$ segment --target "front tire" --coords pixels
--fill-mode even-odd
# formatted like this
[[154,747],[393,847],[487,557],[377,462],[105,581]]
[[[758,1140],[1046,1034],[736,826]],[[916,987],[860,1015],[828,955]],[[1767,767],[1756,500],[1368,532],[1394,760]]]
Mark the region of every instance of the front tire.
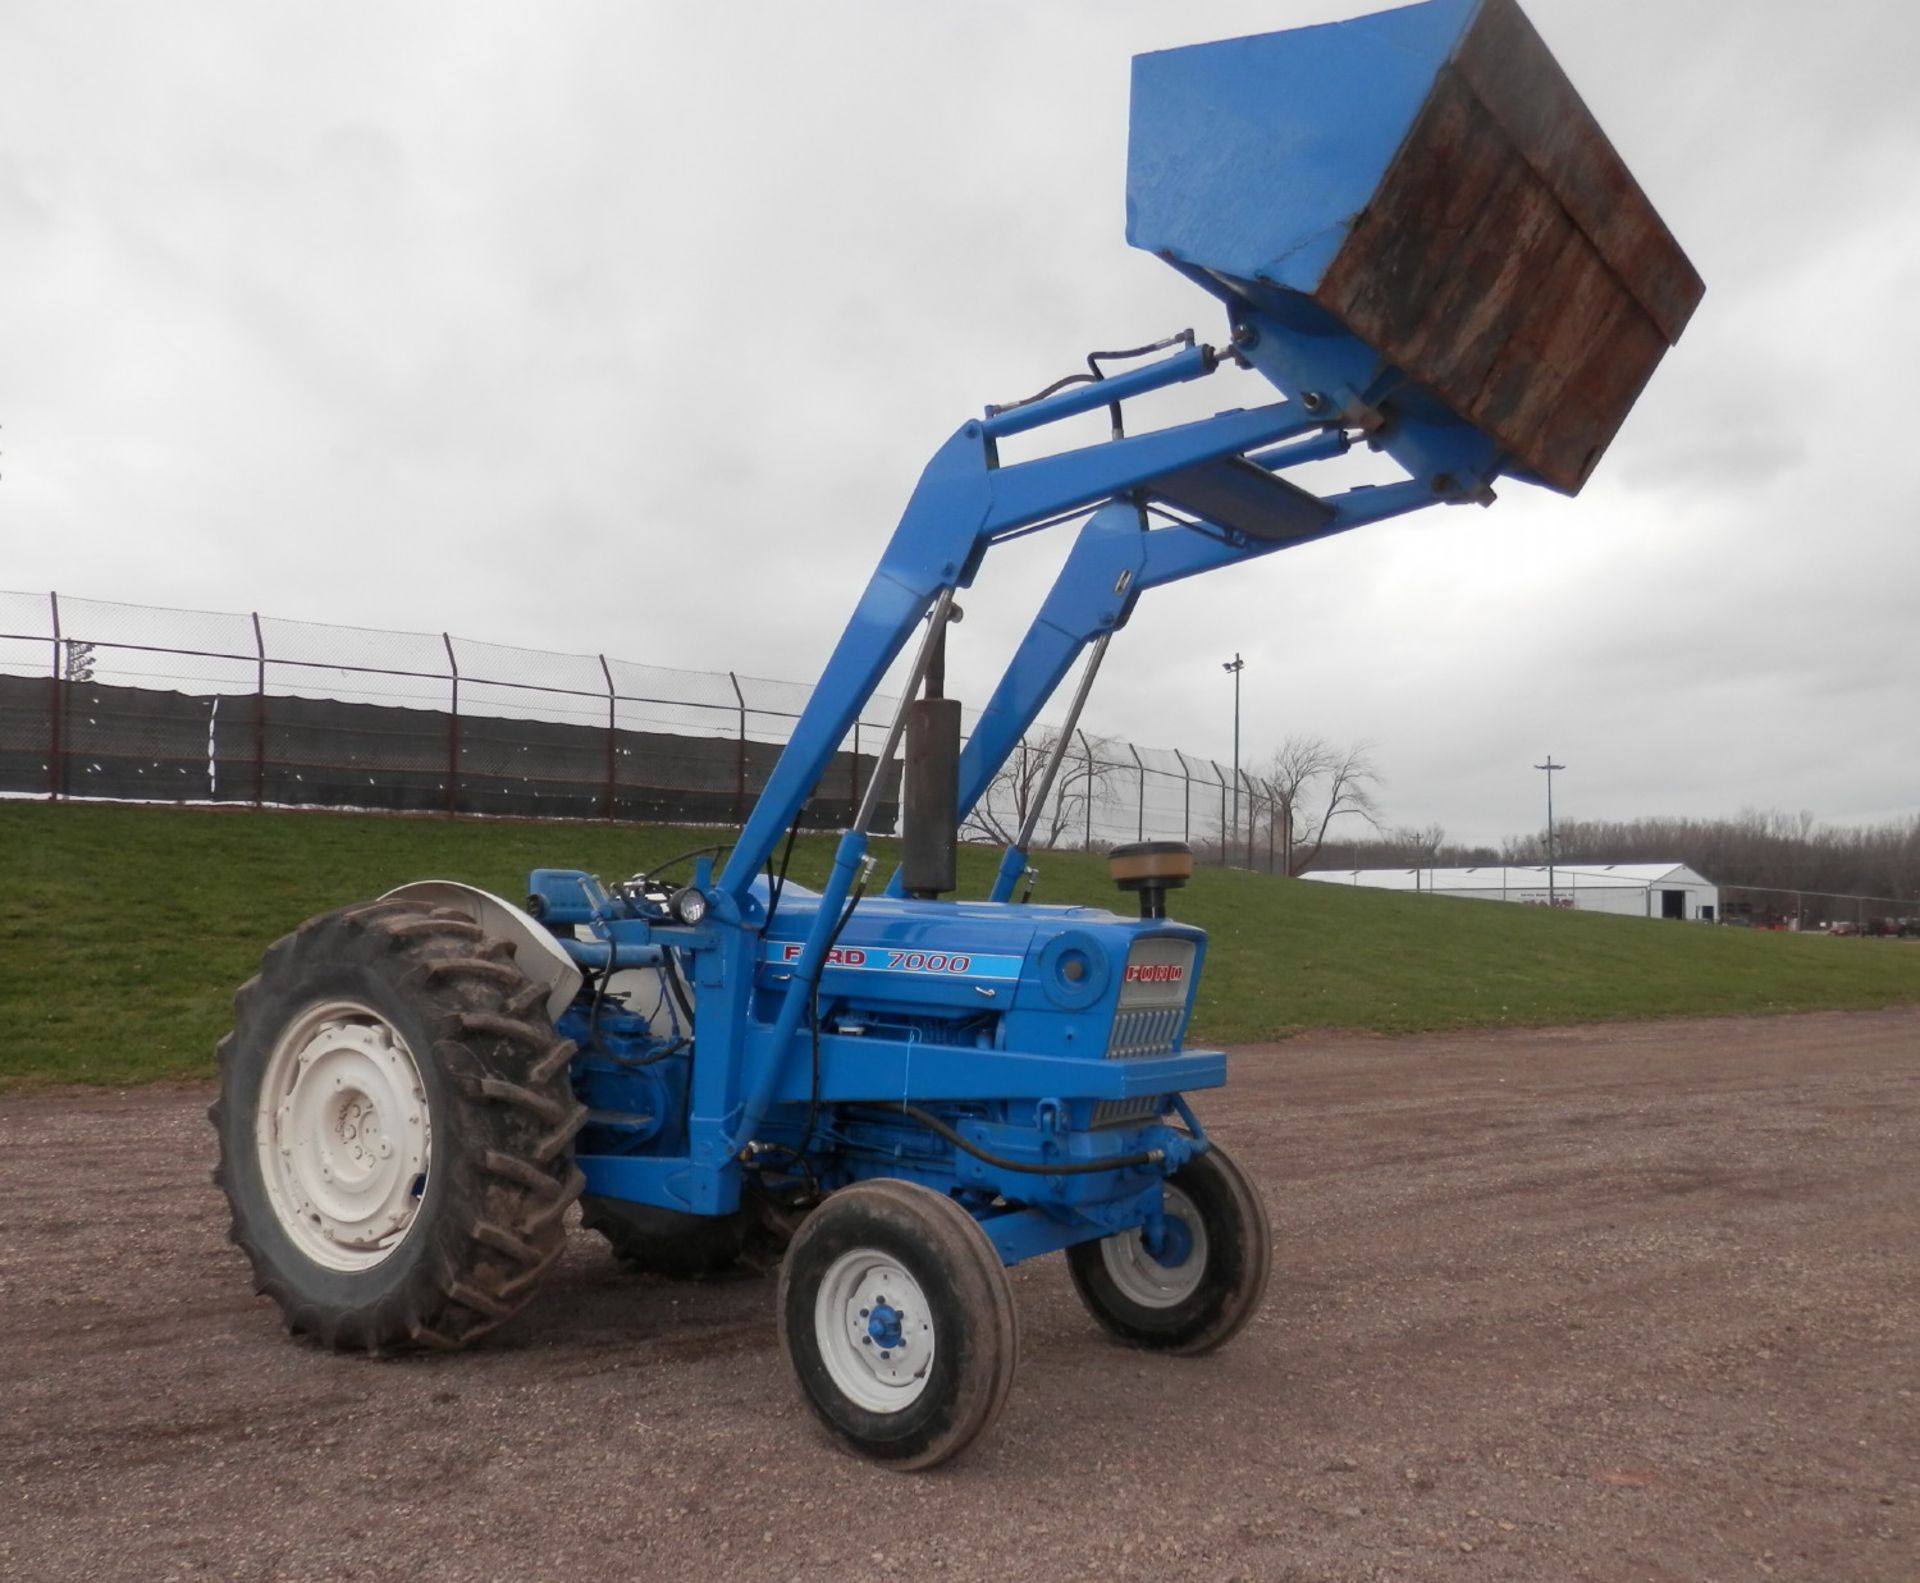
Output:
[[564,1246],[564,1214],[584,1187],[570,1144],[586,1117],[567,1081],[574,1046],[556,1036],[544,1009],[545,991],[512,964],[513,948],[454,910],[394,899],[335,911],[311,920],[267,950],[260,972],[235,995],[235,1029],[219,1046],[220,1096],[210,1111],[221,1153],[215,1175],[233,1211],[230,1235],[253,1265],[256,1290],[274,1298],[291,1329],[336,1349],[382,1353],[416,1347],[458,1348],[497,1326],[523,1307]]
[[1257,1188],[1220,1144],[1212,1143],[1167,1179],[1162,1192],[1168,1233],[1158,1256],[1147,1248],[1141,1228],[1070,1247],[1066,1252],[1072,1283],[1090,1314],[1116,1338],[1133,1346],[1193,1356],[1218,1348],[1237,1334],[1260,1306],[1271,1270],[1271,1231]]
[[783,1264],[778,1295],[779,1331],[801,1392],[817,1418],[845,1447],[901,1470],[926,1469],[959,1455],[996,1420],[1009,1392],[1018,1350],[1012,1293],[999,1255],[974,1218],[952,1199],[916,1184],[887,1179],[860,1183],[834,1193],[799,1227]]

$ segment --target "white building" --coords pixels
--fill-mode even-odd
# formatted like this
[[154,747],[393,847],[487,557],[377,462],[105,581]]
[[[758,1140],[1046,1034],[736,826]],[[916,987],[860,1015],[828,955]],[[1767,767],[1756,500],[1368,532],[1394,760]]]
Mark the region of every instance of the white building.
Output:
[[1546,867],[1505,867],[1325,870],[1302,874],[1304,880],[1465,898],[1567,907],[1639,917],[1715,921],[1720,917],[1718,887],[1687,866],[1667,863],[1554,865],[1550,873]]

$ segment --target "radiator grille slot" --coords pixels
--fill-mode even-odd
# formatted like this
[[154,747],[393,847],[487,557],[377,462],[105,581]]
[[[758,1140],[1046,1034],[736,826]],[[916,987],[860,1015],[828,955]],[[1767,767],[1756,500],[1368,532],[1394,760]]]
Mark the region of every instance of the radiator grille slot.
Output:
[[[1185,1007],[1164,1007],[1122,1011],[1116,1016],[1107,1054],[1109,1059],[1140,1059],[1173,1054],[1185,1015]],[[1099,1101],[1093,1108],[1093,1125],[1129,1120],[1149,1120],[1158,1113],[1160,1102],[1156,1096],[1132,1099]]]
[[1173,1055],[1185,1014],[1184,1006],[1121,1010],[1115,1017],[1107,1053],[1110,1059],[1129,1059]]

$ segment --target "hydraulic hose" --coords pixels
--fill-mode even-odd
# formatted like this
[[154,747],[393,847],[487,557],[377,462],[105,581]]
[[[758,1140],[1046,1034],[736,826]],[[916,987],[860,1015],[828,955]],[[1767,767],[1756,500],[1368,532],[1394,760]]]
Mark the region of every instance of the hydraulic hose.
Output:
[[1156,1149],[1099,1160],[1043,1165],[1009,1159],[992,1153],[971,1142],[937,1116],[905,1102],[899,1102],[898,1109],[910,1118],[968,1154],[998,1168],[1022,1174],[1045,1175],[1084,1175],[1158,1164],[1165,1160],[1165,1151]]

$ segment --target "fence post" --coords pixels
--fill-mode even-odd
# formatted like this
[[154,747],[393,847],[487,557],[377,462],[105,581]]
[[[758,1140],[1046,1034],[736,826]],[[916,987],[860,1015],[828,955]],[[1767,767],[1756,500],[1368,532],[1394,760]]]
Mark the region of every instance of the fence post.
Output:
[[257,676],[256,685],[254,776],[254,803],[257,810],[264,805],[266,712],[267,706],[265,656],[262,626],[259,614],[255,611],[250,614],[256,643]]
[[1183,783],[1183,841],[1191,843],[1191,772],[1183,756],[1178,749],[1173,749],[1174,754],[1181,768]]
[[1216,761],[1209,761],[1219,783],[1220,797],[1219,827],[1221,832],[1220,844],[1222,868],[1230,867],[1233,833],[1228,827],[1227,780]]
[[746,768],[747,745],[746,732],[746,707],[743,694],[736,675],[729,670],[728,677],[735,693],[738,707],[738,718],[736,764],[736,781],[734,801],[734,823],[743,825],[745,820]]
[[62,636],[57,592],[49,591],[52,628],[52,662],[50,674],[49,711],[49,800],[59,800],[64,780],[64,769],[62,753],[62,703],[63,687]]
[[860,800],[859,766],[860,748],[860,720],[856,714],[852,732],[852,750],[849,766],[849,798],[847,824],[851,824],[856,814]]
[[460,741],[459,724],[459,675],[456,655],[448,633],[443,631],[443,644],[448,658],[450,677],[450,708],[446,802],[446,810],[451,817],[457,815]]
[[1254,795],[1251,781],[1244,770],[1237,773],[1245,794],[1248,813],[1245,835],[1246,847],[1246,866],[1249,872],[1253,871],[1255,866],[1254,843],[1254,814],[1253,801]]
[[608,689],[608,704],[606,750],[606,776],[604,798],[604,817],[610,821],[615,818],[617,789],[616,758],[617,716],[616,691],[606,656],[602,652],[598,657]]
[[1091,853],[1093,845],[1093,799],[1095,775],[1095,764],[1092,747],[1082,729],[1078,733],[1086,754],[1087,772],[1087,784],[1085,790],[1085,827],[1084,850]]
[[[1033,790],[1033,781],[1029,766],[1029,752],[1027,740],[1023,735],[1019,740],[1020,767],[1013,783],[1014,795],[1013,819],[1016,836],[1024,821]],[[993,791],[991,786],[981,799],[983,803],[990,800]],[[1040,812],[1035,814],[1035,829],[1037,834]]]
[[1134,746],[1130,741],[1127,745],[1136,765],[1138,789],[1137,802],[1137,840],[1144,841],[1144,809],[1146,789],[1145,778],[1146,770]]

